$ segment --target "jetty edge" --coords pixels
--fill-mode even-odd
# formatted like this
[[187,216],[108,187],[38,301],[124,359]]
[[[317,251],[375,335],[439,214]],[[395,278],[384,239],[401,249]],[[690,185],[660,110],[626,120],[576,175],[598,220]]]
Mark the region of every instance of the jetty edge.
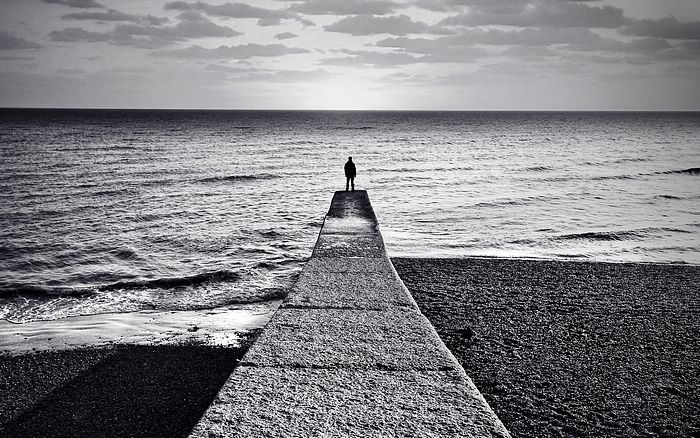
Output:
[[194,438],[235,437],[312,437],[316,436],[409,437],[415,436],[511,438],[509,433],[419,309],[389,260],[367,191],[335,192],[311,257],[287,297],[221,389],[190,435]]

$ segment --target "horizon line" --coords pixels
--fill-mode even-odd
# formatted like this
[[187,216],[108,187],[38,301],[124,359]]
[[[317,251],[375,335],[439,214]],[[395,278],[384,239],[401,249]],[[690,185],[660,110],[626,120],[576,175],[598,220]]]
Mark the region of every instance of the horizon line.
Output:
[[85,110],[108,111],[124,110],[131,111],[200,111],[265,112],[363,112],[486,112],[512,113],[517,112],[549,113],[558,112],[581,113],[671,113],[693,113],[700,112],[700,109],[315,109],[293,108],[205,108],[195,107],[189,108],[183,107],[80,107],[58,106],[54,107],[32,106],[0,106],[0,110]]

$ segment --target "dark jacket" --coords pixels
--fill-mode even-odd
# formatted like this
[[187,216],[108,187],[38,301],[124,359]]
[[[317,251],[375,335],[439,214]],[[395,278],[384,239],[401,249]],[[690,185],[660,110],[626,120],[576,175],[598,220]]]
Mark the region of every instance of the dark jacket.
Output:
[[354,162],[350,161],[348,161],[347,163],[346,161],[344,168],[345,176],[348,178],[354,178],[356,175],[356,168]]

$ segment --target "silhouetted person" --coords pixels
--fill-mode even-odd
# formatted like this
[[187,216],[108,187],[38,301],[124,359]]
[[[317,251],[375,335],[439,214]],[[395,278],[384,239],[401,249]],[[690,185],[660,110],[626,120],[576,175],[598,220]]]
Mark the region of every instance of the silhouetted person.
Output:
[[355,165],[352,160],[352,157],[348,157],[348,161],[345,163],[344,170],[346,178],[346,190],[347,192],[351,184],[353,192],[354,190],[354,179],[356,175],[356,169]]

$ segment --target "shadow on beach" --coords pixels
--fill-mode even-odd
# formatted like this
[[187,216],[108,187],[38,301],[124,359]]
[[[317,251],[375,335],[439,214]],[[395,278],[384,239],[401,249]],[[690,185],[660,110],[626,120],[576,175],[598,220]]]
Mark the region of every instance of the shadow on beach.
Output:
[[24,436],[43,437],[81,436],[90,437],[172,437],[187,436],[214,398],[250,344],[250,338],[238,348],[189,345],[167,346],[148,346],[122,345],[103,348],[88,348],[0,357],[0,435],[7,438]]

